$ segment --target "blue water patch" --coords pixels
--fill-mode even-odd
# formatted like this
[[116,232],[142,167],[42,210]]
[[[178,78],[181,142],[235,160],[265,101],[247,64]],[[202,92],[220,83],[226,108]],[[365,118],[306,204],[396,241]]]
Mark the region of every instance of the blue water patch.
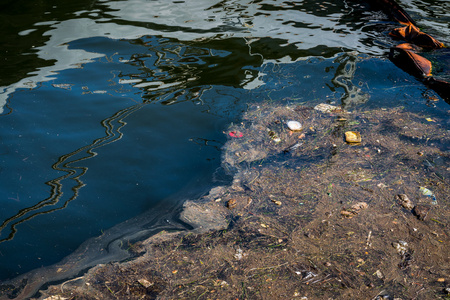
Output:
[[139,66],[121,61],[140,51],[144,53],[149,49],[123,41],[92,38],[89,46],[115,50],[91,63],[59,72],[56,80],[41,82],[37,88],[17,90],[10,98],[9,113],[2,115],[0,122],[0,174],[2,207],[0,218],[3,222],[0,238],[0,252],[1,280],[32,269],[57,262],[74,250],[87,238],[100,235],[106,229],[152,208],[180,190],[186,190],[185,197],[190,197],[206,191],[214,184],[213,175],[220,166],[220,149],[225,139],[223,132],[229,122],[236,120],[245,106],[242,101],[245,91],[229,86],[200,86],[193,97],[184,96],[183,101],[177,101],[183,96],[170,97],[181,89],[168,86],[165,92],[155,91],[151,103],[141,96],[150,91],[136,87],[132,77],[123,74],[143,74]]

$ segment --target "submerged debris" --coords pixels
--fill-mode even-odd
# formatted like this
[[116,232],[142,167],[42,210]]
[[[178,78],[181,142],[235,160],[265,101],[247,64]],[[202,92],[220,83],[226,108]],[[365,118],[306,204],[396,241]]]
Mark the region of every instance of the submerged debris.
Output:
[[347,218],[351,218],[358,214],[360,211],[368,208],[368,204],[365,202],[359,202],[355,204],[354,204],[349,208],[341,210],[341,215]]
[[288,153],[293,151],[300,147],[300,145],[301,147],[303,143],[299,142],[300,143],[296,143],[288,147],[283,150],[284,153]]
[[431,208],[432,207],[425,205],[419,204],[415,206],[413,210],[413,214],[420,220],[425,220]]
[[403,207],[409,210],[412,210],[414,208],[414,204],[412,202],[408,197],[406,194],[399,194],[396,196],[400,203]]
[[272,142],[279,143],[282,141],[275,132],[269,129],[267,129],[268,131],[268,133],[269,137],[274,141]]

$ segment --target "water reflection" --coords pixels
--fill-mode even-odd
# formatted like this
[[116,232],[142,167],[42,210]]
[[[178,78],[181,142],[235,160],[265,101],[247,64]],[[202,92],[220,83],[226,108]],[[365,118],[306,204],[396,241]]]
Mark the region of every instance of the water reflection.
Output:
[[[356,50],[363,53],[381,55],[385,49],[373,42],[373,38],[367,38],[373,25],[360,19],[367,7],[359,3],[348,3],[339,1],[319,3],[315,1],[296,1],[280,3],[276,1],[194,1],[176,2],[139,0],[131,2],[127,1],[99,1],[95,3],[79,3],[84,8],[72,14],[65,14],[50,22],[36,22],[20,34],[24,38],[36,38],[35,33],[39,33],[41,38],[30,50],[42,63],[33,74],[1,88],[0,107],[4,106],[9,95],[19,88],[34,88],[37,82],[51,80],[58,71],[76,67],[102,56],[104,54],[66,48],[68,43],[80,39],[101,36],[117,39],[135,39],[145,35],[150,36],[162,36],[183,41],[223,41],[226,45],[230,38],[244,38],[248,41],[261,40],[269,50],[276,43],[278,48],[286,46],[285,54],[293,60],[310,55],[329,57],[343,50],[349,51]],[[153,16],[148,14],[152,11],[157,12]]]
[[[240,51],[229,51],[214,48],[214,43],[199,45],[184,45],[172,40],[147,37],[130,41],[130,45],[137,45],[148,49],[125,58],[117,53],[105,57],[109,63],[119,62],[134,67],[118,73],[115,79],[119,85],[129,84],[142,91],[141,98],[142,103],[120,110],[100,123],[105,129],[106,136],[96,139],[90,144],[60,157],[52,168],[65,174],[45,183],[51,187],[49,197],[29,207],[23,208],[15,215],[6,219],[0,226],[0,231],[4,237],[0,242],[11,240],[17,231],[17,225],[26,222],[39,215],[51,213],[66,208],[69,203],[78,197],[79,191],[85,185],[82,178],[89,169],[79,164],[88,159],[94,158],[97,154],[94,150],[111,144],[121,139],[124,134],[120,131],[126,124],[125,119],[148,103],[157,102],[166,105],[187,101],[197,101],[198,104],[205,105],[201,96],[214,85],[229,85],[239,87],[245,79],[246,84],[252,81],[255,71],[251,72],[249,66],[262,64],[261,57],[255,56],[245,52],[245,44],[238,38],[233,48]],[[67,45],[68,50],[87,51],[85,49],[96,48],[99,44],[108,44],[99,42],[99,39],[81,39]],[[70,91],[75,84],[62,83],[64,84],[52,84],[52,86]],[[85,86],[83,93],[108,93],[104,90],[97,90],[91,91]],[[206,143],[206,139],[194,138],[195,143],[202,140]],[[68,198],[67,191],[73,194]],[[78,49],[81,44],[85,50]],[[63,190],[67,190],[63,199]],[[9,233],[4,231],[9,226]],[[226,46],[222,43],[218,48]]]
[[[70,244],[77,244],[103,229],[112,226],[111,218],[118,222],[140,213],[139,207],[150,207],[149,198],[157,200],[177,191],[180,186],[193,185],[190,182],[219,167],[219,161],[222,133],[221,128],[240,111],[240,92],[232,89],[240,86],[242,81],[251,82],[254,74],[259,74],[253,66],[261,63],[261,57],[255,59],[246,48],[240,51],[215,49],[196,44],[188,45],[167,38],[144,37],[139,39],[122,41],[103,38],[80,39],[64,45],[67,51],[81,51],[99,56],[92,64],[84,63],[76,69],[55,74],[59,78],[47,84],[39,83],[41,88],[12,94],[18,98],[14,100],[8,121],[19,127],[2,141],[10,140],[11,144],[3,144],[6,149],[22,152],[20,134],[24,132],[33,136],[28,150],[39,159],[44,153],[49,156],[66,148],[69,139],[75,149],[64,155],[55,156],[57,161],[51,165],[42,164],[37,170],[46,177],[57,176],[44,182],[50,188],[48,197],[10,204],[2,211],[1,242],[9,247],[1,249],[2,255],[8,256],[9,264],[2,264],[2,276],[39,266],[48,261],[40,250],[24,259],[14,256],[13,250],[24,246],[23,239],[41,249],[70,239]],[[111,201],[118,202],[124,201],[124,197],[117,194],[108,199],[107,193],[99,193],[103,189],[115,190],[111,185],[118,181],[117,189],[130,190],[133,194],[125,196],[135,202],[139,197],[143,203],[126,208],[134,213],[122,213],[119,218],[104,214],[99,222],[65,223],[60,218],[67,218],[66,208],[79,214]],[[27,192],[41,185],[41,180],[32,174],[21,170],[19,174],[27,178],[28,186],[23,187],[21,182],[16,182],[11,178],[11,188],[2,190],[5,195],[17,189],[21,198],[31,195]],[[35,217],[51,214],[45,218],[53,223],[45,226],[47,232],[54,231],[57,236],[48,246],[43,245],[29,236],[36,234],[35,226],[45,219]],[[28,133],[19,99],[31,94],[37,100],[36,105],[26,106],[30,122],[34,125],[36,135]],[[105,159],[114,152],[121,162],[110,162],[128,177],[119,181],[116,173],[105,174]],[[166,118],[160,118],[166,114],[155,111],[155,104],[169,106],[176,104],[192,104],[173,109]],[[102,120],[103,136],[88,120],[93,119],[94,123],[105,112],[110,112],[110,117]],[[212,183],[210,178],[195,185],[185,196],[197,193]],[[228,56],[241,58],[232,65],[220,70],[221,59],[227,60]],[[3,178],[17,163],[13,156],[0,174]],[[77,227],[87,228],[94,233],[85,230],[74,237],[64,233],[74,231]],[[141,177],[138,173],[158,173],[168,170],[164,176]],[[39,139],[52,151],[41,150],[33,141]],[[180,138],[196,147],[189,149],[179,145]],[[53,263],[60,258],[52,252],[47,253]],[[3,122],[2,134],[8,134],[7,122]],[[49,139],[45,134],[47,130],[57,133]],[[130,153],[123,149],[125,143],[134,151]],[[191,174],[190,164],[195,164],[196,174]],[[86,207],[82,205],[92,199],[94,203]],[[140,156],[141,161],[137,171],[135,165]],[[121,147],[111,145],[121,140]],[[69,205],[76,198],[81,203]],[[132,124],[130,129],[124,131],[126,124]],[[102,199],[95,199],[95,194],[101,194]],[[112,211],[116,204],[109,204]]]
[[355,54],[350,53],[339,57],[334,61],[340,65],[337,67],[335,77],[331,80],[336,87],[340,87],[344,89],[344,93],[341,99],[341,103],[343,108],[348,109],[360,104],[366,103],[369,99],[369,94],[362,91],[360,86],[363,85],[361,82],[355,85],[353,82],[355,75],[357,62],[360,60]]
[[[0,243],[13,239],[17,231],[16,227],[20,224],[28,221],[39,215],[51,213],[66,208],[69,203],[77,198],[80,190],[85,185],[82,180],[82,176],[88,171],[88,167],[73,165],[97,156],[96,149],[106,146],[121,139],[123,135],[121,129],[126,125],[125,118],[142,107],[142,103],[125,109],[102,121],[101,124],[105,129],[106,135],[93,141],[92,143],[60,157],[52,167],[55,171],[61,171],[64,175],[44,183],[51,187],[50,196],[30,207],[22,209],[15,215],[5,220],[0,226],[0,231],[2,235],[6,235],[4,231],[6,227],[9,227],[9,233],[7,237],[0,239]],[[73,194],[62,203],[59,203],[63,196],[64,185],[69,185]],[[76,184],[69,184],[71,179]]]
[[[339,48],[359,51],[372,54],[381,54],[383,50],[367,40],[361,41],[367,34],[367,22],[361,21],[361,16],[368,6],[360,3],[348,3],[340,1],[327,2],[307,1],[287,1],[283,2],[266,0],[256,1],[217,1],[213,3],[209,1],[188,1],[175,2],[170,5],[165,1],[138,1],[131,3],[124,1],[109,2],[108,7],[112,10],[110,14],[113,21],[117,18],[145,26],[151,30],[157,30],[165,36],[173,37],[181,40],[189,40],[209,38],[222,39],[232,37],[259,38],[269,38],[284,40],[284,45],[293,45],[300,50],[305,50],[323,46],[330,48]],[[159,13],[152,16],[142,12],[155,11]]]

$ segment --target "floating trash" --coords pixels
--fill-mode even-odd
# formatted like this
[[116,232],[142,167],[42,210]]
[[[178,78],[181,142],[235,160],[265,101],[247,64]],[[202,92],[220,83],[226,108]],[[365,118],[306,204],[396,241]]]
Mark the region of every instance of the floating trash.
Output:
[[230,136],[234,138],[239,138],[243,137],[243,133],[239,131],[231,131],[230,133],[229,131],[229,136]]
[[226,281],[222,281],[220,284],[221,287],[226,287],[230,285],[226,282]]
[[277,205],[281,205],[282,203],[282,202],[276,199],[274,195],[269,195],[270,200]]
[[407,209],[410,210],[412,210],[414,208],[414,204],[412,202],[406,194],[399,194],[398,193],[397,198],[402,206]]
[[232,209],[236,207],[237,206],[237,202],[236,199],[231,199],[227,201],[226,206],[230,209]]
[[271,200],[272,202],[279,206],[282,205],[282,202],[278,200]]
[[279,138],[275,132],[269,129],[268,128],[268,133],[270,138],[276,143],[280,143],[281,141],[281,139]]
[[339,111],[340,109],[339,107],[323,103],[322,103],[315,106],[314,109],[320,111],[324,113],[328,113],[336,111]]
[[393,242],[392,245],[397,251],[400,255],[404,255],[408,250],[408,243],[404,241],[401,240],[397,242]]
[[291,131],[298,131],[302,129],[302,126],[300,122],[296,121],[289,121],[288,120],[287,125]]
[[360,143],[361,141],[361,136],[359,132],[353,131],[348,131],[346,132],[345,133],[345,139],[347,143]]
[[437,205],[437,200],[433,192],[430,190],[424,187],[419,187],[420,192],[425,196],[431,197],[432,199],[432,200],[431,204],[436,205]]
[[244,255],[243,250],[238,247],[236,250],[236,252],[234,256],[237,260],[241,260],[243,258],[245,254]]
[[351,209],[357,211],[362,210],[368,208],[368,204],[365,202],[359,202],[351,206]]
[[378,270],[372,275],[376,275],[379,279],[382,279],[384,277],[381,271],[379,270]]
[[153,285],[154,283],[151,282],[145,279],[139,279],[138,282],[143,286],[146,288],[147,288]]
[[288,147],[283,150],[283,153],[288,153],[295,150],[296,149],[303,145],[303,143],[296,143]]
[[362,210],[364,210],[368,208],[368,204],[365,202],[359,202],[354,204],[349,208],[341,210],[341,215],[346,218],[351,218],[355,216]]

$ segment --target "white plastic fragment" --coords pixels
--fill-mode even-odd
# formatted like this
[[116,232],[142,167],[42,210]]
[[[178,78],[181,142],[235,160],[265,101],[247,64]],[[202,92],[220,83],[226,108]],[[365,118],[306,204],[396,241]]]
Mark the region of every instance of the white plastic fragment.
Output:
[[400,241],[392,243],[392,245],[397,251],[400,255],[404,255],[407,252],[408,248],[408,243],[404,241],[400,240]]
[[154,283],[151,282],[145,279],[139,279],[138,282],[143,286],[146,288],[147,288],[153,285]]
[[238,248],[237,247],[236,252],[234,256],[237,260],[241,260],[244,256],[246,254],[244,254],[242,249]]
[[220,283],[221,287],[225,287],[229,286],[228,282],[224,281],[223,281]]
[[293,131],[297,131],[301,130],[302,126],[300,122],[296,121],[289,121],[288,120],[287,125],[289,128],[289,129]]
[[375,275],[379,278],[382,279],[383,277],[383,275],[380,270],[378,270],[373,274]]

